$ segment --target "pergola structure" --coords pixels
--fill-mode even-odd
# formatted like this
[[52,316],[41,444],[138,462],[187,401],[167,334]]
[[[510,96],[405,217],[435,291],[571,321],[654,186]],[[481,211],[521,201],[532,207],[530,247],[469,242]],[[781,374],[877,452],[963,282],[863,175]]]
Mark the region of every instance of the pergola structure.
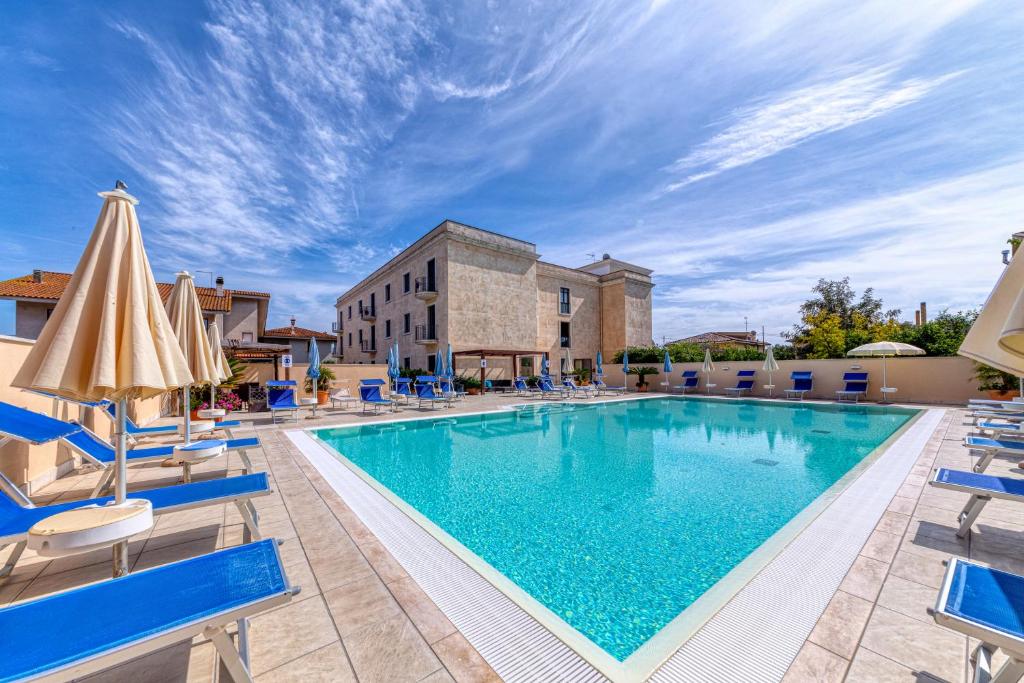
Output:
[[[518,372],[520,358],[525,357],[538,358],[548,356],[547,352],[541,351],[515,350],[485,349],[453,351],[452,356],[454,365],[454,359],[460,357],[473,357],[482,359],[493,358],[512,358],[513,364],[513,374]],[[486,368],[482,366],[480,368],[480,375],[481,387],[484,384]]]

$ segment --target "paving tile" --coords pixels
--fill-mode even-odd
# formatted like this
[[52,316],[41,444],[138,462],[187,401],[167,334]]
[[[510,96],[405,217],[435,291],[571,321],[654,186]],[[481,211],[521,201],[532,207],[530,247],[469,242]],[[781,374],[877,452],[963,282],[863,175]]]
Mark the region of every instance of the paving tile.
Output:
[[454,680],[450,674],[446,670],[442,668],[428,675],[420,680],[419,683],[454,683]]
[[917,502],[915,498],[908,498],[900,496],[895,496],[888,506],[888,510],[902,514],[908,515],[912,514]]
[[360,544],[359,547],[373,568],[387,584],[392,582],[408,578],[408,574],[378,540]]
[[860,648],[851,663],[844,683],[940,683],[937,679],[924,675],[919,675],[912,669],[864,648]]
[[783,678],[781,683],[824,683],[841,682],[849,662],[836,654],[814,644],[806,641]]
[[840,590],[834,596],[818,621],[808,639],[812,642],[825,648],[847,660],[852,658],[863,630],[868,621],[873,606],[872,602]]
[[336,642],[288,662],[255,678],[262,683],[313,683],[318,681],[344,683],[356,683],[357,679],[350,665],[346,654],[340,642]]
[[327,591],[323,594],[333,619],[342,638],[365,626],[403,614],[401,607],[378,576],[370,576]]
[[395,683],[418,681],[442,667],[441,663],[408,618],[403,613],[357,630],[342,639],[358,678],[361,683]]
[[434,651],[452,677],[459,683],[500,683],[501,679],[471,645],[461,633],[454,633],[431,645]]
[[862,640],[862,646],[918,672],[955,683],[963,681],[966,662],[966,637],[944,628],[895,612],[884,607],[876,607],[866,628]]
[[891,562],[899,548],[902,538],[900,535],[884,532],[886,531],[876,530],[871,535],[861,550],[860,555],[883,562],[887,563]]
[[910,520],[909,516],[891,511],[886,511],[876,526],[876,530],[896,535],[902,535],[906,529]]
[[441,639],[458,631],[455,627],[420,587],[410,578],[392,582],[387,586],[428,643],[432,644]]
[[933,607],[938,593],[937,589],[917,582],[908,580],[896,575],[892,575],[887,578],[879,596],[877,604],[904,615],[929,623],[934,623],[933,619],[928,610]]
[[891,575],[935,588],[939,588],[945,572],[945,567],[941,560],[934,558],[910,553],[900,550],[894,559],[891,571]]
[[889,565],[883,562],[864,556],[858,556],[838,589],[869,601],[874,601],[880,589]]
[[257,676],[337,641],[338,635],[321,595],[292,602],[272,611],[255,616],[250,621],[250,658],[252,675]]

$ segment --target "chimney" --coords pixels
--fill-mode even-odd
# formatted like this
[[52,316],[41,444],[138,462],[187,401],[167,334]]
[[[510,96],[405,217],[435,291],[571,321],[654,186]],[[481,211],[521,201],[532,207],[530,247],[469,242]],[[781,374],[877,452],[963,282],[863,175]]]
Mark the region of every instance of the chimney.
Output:
[[290,320],[290,324],[292,328],[295,328],[296,324],[296,318],[294,317],[293,316]]
[[42,270],[38,269],[34,269],[32,274],[33,282],[39,283],[43,282],[44,276]]
[[926,302],[920,302],[920,324],[923,325],[927,323],[927,313]]
[[217,276],[215,283],[216,284],[215,291],[215,295],[218,297],[224,297],[224,280],[223,276]]
[[920,326],[921,324],[921,313],[919,309],[915,311],[915,326]]

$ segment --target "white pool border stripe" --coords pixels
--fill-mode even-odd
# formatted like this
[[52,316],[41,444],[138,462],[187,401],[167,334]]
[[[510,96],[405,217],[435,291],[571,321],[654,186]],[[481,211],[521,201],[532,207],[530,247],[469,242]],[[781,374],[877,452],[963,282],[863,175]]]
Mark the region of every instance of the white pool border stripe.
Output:
[[[850,485],[656,671],[651,680],[667,682],[740,678],[755,681],[776,681],[781,679],[946,411],[928,408]],[[604,678],[578,654],[473,569],[304,431],[292,430],[285,433],[503,679],[511,681],[560,680],[597,680]]]

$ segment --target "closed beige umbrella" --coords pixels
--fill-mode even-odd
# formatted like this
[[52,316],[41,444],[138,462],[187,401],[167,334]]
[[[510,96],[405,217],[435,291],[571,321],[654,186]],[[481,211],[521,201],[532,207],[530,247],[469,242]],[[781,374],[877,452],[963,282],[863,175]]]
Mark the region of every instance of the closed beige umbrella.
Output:
[[[192,277],[188,272],[179,272],[168,300],[166,307],[171,326],[192,376],[193,383],[203,384],[220,382],[222,378],[207,335],[200,305]],[[184,389],[185,435],[185,444],[191,443],[190,398],[190,384],[185,384]]]
[[222,382],[231,376],[230,368],[225,354],[223,350],[218,324],[214,321],[208,326],[208,336],[210,345],[219,379],[211,384],[210,408],[215,408],[216,400],[216,387]]
[[1010,261],[960,347],[959,354],[1019,377],[1024,376],[1024,297],[1024,259],[1018,254]]
[[[125,420],[128,399],[149,398],[188,384],[193,378],[174,336],[147,259],[134,207],[138,202],[119,181],[115,191],[99,193],[105,200],[88,244],[64,292],[14,380],[13,386],[54,394],[74,400],[94,402],[107,399],[117,401],[115,505],[126,503],[126,443]],[[127,543],[120,543],[114,548],[116,576],[127,572]]]

